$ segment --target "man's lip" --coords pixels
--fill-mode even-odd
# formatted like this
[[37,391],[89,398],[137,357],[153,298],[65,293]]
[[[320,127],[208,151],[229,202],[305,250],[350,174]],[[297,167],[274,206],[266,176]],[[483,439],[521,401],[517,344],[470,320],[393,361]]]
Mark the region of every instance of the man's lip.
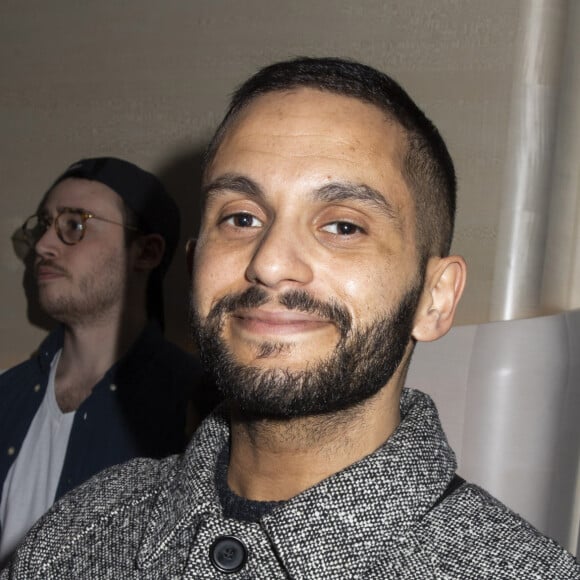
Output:
[[244,320],[260,322],[267,324],[278,325],[286,325],[316,323],[328,323],[328,320],[319,316],[295,310],[274,310],[252,309],[248,309],[234,312],[233,317]]
[[249,309],[234,312],[232,316],[236,326],[244,331],[254,335],[276,336],[293,335],[306,332],[311,332],[331,324],[329,320],[310,314],[299,311],[289,310],[275,310]]
[[36,277],[39,279],[58,277],[64,276],[66,275],[65,271],[59,268],[45,265],[40,265],[36,267]]

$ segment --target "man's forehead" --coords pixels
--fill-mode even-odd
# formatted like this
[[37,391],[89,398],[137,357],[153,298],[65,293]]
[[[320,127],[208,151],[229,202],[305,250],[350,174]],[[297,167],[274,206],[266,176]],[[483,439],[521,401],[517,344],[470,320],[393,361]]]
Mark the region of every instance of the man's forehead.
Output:
[[[292,90],[274,91],[255,97],[241,110],[227,131],[226,135],[240,125],[265,122],[284,125],[290,127],[294,126],[298,127],[306,122],[313,124],[318,123],[322,129],[332,130],[333,126],[326,124],[330,118],[345,125],[360,126],[366,127],[368,123],[383,122],[387,124],[393,124],[392,117],[376,105],[356,97],[308,87],[301,87]],[[343,116],[346,111],[351,114],[347,117]]]
[[[227,128],[205,175],[206,179],[216,159],[225,153],[238,155],[252,151],[254,147],[270,150],[275,155],[277,145],[282,145],[285,149],[289,148],[297,157],[312,155],[324,156],[327,149],[332,157],[344,155],[345,159],[351,158],[353,148],[363,153],[367,151],[400,168],[407,150],[407,137],[402,127],[377,106],[353,97],[321,90],[302,87],[291,91],[275,91],[256,97],[245,106]],[[341,152],[341,142],[344,146]]]

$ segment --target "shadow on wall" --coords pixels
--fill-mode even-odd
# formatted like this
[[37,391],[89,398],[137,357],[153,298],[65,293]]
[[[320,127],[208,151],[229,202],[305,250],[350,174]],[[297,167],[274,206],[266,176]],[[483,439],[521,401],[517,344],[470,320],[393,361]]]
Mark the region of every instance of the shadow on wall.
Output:
[[197,236],[201,217],[201,178],[204,147],[198,146],[172,158],[155,172],[178,205],[181,217],[181,229],[180,240],[171,267],[166,276],[164,287],[165,319],[165,333],[168,339],[185,348],[191,350],[193,346],[189,335],[188,310],[190,291],[191,286],[187,269],[185,248],[188,240]]
[[[189,350],[193,349],[188,330],[188,308],[190,285],[186,264],[185,247],[187,240],[196,236],[199,227],[201,212],[200,187],[204,147],[200,146],[191,149],[169,160],[155,172],[178,205],[181,217],[181,234],[177,249],[164,283],[165,323],[165,334],[168,339]],[[27,303],[27,317],[30,324],[50,332],[56,325],[55,321],[44,312],[39,304],[37,288],[34,278],[34,251],[25,238],[21,226],[13,233],[11,238],[14,252],[25,265],[22,283]]]

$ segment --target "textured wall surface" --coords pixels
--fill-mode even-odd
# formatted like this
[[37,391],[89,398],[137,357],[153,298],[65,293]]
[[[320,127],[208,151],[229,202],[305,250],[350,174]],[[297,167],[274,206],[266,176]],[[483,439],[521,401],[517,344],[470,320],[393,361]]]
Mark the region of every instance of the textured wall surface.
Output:
[[[455,251],[464,255],[470,264],[470,276],[458,323],[475,323],[487,320],[494,257],[499,195],[504,165],[515,39],[520,11],[518,0],[316,0],[307,2],[198,0],[101,0],[97,2],[3,0],[0,4],[0,174],[0,277],[0,369],[26,358],[46,332],[28,312],[22,285],[24,268],[12,249],[11,235],[35,207],[48,185],[69,163],[81,157],[108,154],[125,157],[159,174],[176,197],[183,211],[184,239],[194,231],[196,188],[200,150],[221,115],[232,89],[260,66],[293,55],[337,55],[357,58],[388,72],[401,82],[440,128],[455,159],[459,178],[460,198]],[[166,295],[170,338],[186,343],[186,275],[182,248],[171,270]]]

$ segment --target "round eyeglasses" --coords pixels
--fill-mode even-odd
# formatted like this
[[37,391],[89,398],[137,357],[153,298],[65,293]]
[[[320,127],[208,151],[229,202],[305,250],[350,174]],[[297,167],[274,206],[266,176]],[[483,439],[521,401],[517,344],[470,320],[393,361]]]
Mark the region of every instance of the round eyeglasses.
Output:
[[89,219],[93,219],[120,226],[126,229],[134,231],[140,231],[139,228],[97,216],[85,210],[65,207],[59,210],[55,218],[45,215],[34,214],[27,219],[22,227],[23,234],[25,239],[31,246],[35,245],[53,224],[60,240],[67,245],[74,245],[80,242],[84,237],[86,230],[86,224]]

